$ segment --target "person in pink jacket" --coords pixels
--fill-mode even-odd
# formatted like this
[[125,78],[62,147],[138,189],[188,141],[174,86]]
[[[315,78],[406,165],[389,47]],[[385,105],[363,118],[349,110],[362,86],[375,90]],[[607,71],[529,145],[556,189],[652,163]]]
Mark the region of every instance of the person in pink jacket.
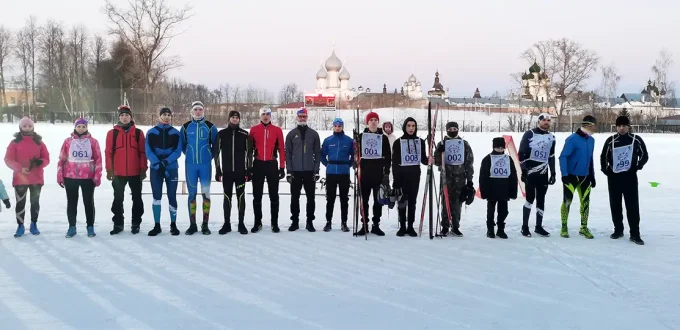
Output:
[[20,120],[19,125],[20,131],[14,135],[15,139],[10,142],[7,148],[4,160],[7,166],[13,170],[13,180],[12,184],[15,189],[16,205],[15,209],[18,226],[14,237],[21,237],[24,233],[24,225],[26,197],[30,191],[30,201],[31,205],[30,212],[31,220],[30,231],[32,235],[40,235],[37,224],[40,207],[39,200],[42,186],[44,185],[44,169],[50,162],[49,154],[41,136],[34,132],[34,123],[29,117],[25,117]]
[[67,202],[67,215],[69,227],[66,235],[67,239],[76,235],[77,204],[79,197],[79,189],[82,189],[83,204],[84,204],[88,237],[96,236],[93,226],[95,218],[94,191],[101,183],[102,171],[102,158],[101,151],[98,141],[92,137],[88,131],[88,121],[83,118],[75,120],[75,127],[72,135],[64,140],[59,156],[57,175],[57,183],[66,190]]

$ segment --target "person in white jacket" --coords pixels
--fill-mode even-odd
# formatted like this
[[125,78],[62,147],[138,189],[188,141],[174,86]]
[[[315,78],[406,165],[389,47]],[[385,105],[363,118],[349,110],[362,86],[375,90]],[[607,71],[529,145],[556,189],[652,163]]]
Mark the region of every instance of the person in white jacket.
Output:
[[[390,121],[386,121],[382,124],[383,134],[386,135],[389,141],[390,146],[393,146],[395,141],[397,140],[397,136],[393,133],[393,125]],[[390,173],[389,178],[390,182],[394,182],[393,179],[393,175],[394,174]]]

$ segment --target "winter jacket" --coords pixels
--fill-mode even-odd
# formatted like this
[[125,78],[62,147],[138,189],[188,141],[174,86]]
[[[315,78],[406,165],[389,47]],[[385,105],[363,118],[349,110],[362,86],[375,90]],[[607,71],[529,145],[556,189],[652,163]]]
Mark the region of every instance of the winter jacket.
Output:
[[291,130],[287,135],[285,142],[285,152],[287,173],[298,172],[311,172],[318,173],[320,168],[321,156],[321,144],[319,135],[315,130],[306,126],[302,126],[298,125],[295,129]]
[[96,186],[100,186],[102,173],[102,156],[100,146],[97,140],[92,137],[89,132],[80,135],[73,131],[71,137],[64,139],[59,156],[57,174],[57,183],[64,184],[64,178],[75,179],[92,179]]
[[253,150],[248,132],[238,126],[234,127],[230,126],[218,132],[218,147],[215,159],[216,174],[220,175],[224,172],[231,172],[244,173],[253,167]]
[[[137,176],[148,169],[147,160],[145,150],[145,137],[142,131],[136,132],[138,130],[133,122],[128,126],[122,126],[122,124],[117,125],[107,133],[105,153],[106,165],[106,171],[113,171],[114,176]],[[114,134],[117,130],[117,135],[114,145]]]
[[[464,150],[464,161],[462,165],[446,165],[445,169],[447,177],[447,181],[458,187],[466,186],[466,182],[473,182],[474,170],[474,157],[473,152],[467,141],[463,140]],[[434,154],[434,164],[441,169],[442,163],[442,154],[441,149],[445,149],[445,144],[448,139],[463,139],[459,136],[452,138],[448,136],[445,136],[443,141],[440,141],[437,145]]]
[[587,176],[594,177],[593,157],[594,147],[594,138],[586,133],[581,128],[567,138],[559,159],[561,174],[563,177],[571,175],[578,176]]
[[343,132],[339,133],[335,132],[323,141],[321,152],[321,161],[326,168],[326,174],[335,175],[341,175],[350,174],[350,169],[354,161],[354,140]]
[[[621,135],[617,133],[609,137],[604,144],[600,159],[601,170],[609,176],[631,172],[636,172],[641,169],[648,161],[649,157],[645,143],[640,136],[629,133],[624,135]],[[633,153],[631,159],[630,169],[627,172],[613,173],[614,166],[613,157],[613,148],[625,147],[625,146],[633,145]],[[626,160],[618,160],[622,162]]]
[[409,135],[406,131],[406,123],[411,121],[416,122],[413,118],[409,117],[405,121],[402,127],[403,134],[400,138],[396,139],[392,147],[392,169],[395,176],[395,180],[399,181],[403,175],[415,175],[419,176],[421,172],[421,168],[419,165],[405,166],[401,163],[403,162],[402,155],[402,142],[406,142],[406,148],[409,150],[420,149],[420,163],[423,165],[428,165],[428,159],[425,141],[417,136],[417,125],[413,135]]
[[2,180],[0,180],[0,200],[4,201],[5,200],[9,199],[9,197],[6,190],[5,186]]
[[145,152],[151,168],[155,170],[159,169],[161,163],[165,161],[165,169],[178,169],[179,167],[178,160],[182,154],[182,140],[179,130],[178,130],[168,123],[167,125],[159,123],[158,125],[153,127],[147,131],[146,139]]
[[[519,148],[518,155],[522,171],[528,175],[536,173],[547,174],[549,169],[551,175],[555,175],[555,152],[556,140],[554,134],[536,127],[524,133]],[[551,143],[548,155],[540,155],[541,151],[541,145],[544,143]],[[547,156],[549,162],[545,163],[535,160],[531,160],[532,153],[535,153],[534,158],[543,158],[540,156]]]
[[392,147],[397,139],[397,137],[394,133],[389,135],[385,134],[386,137],[387,135],[388,140],[390,147],[391,145]]
[[[43,186],[44,182],[44,169],[50,162],[49,153],[40,135],[34,133],[31,135],[23,135],[20,133],[16,133],[13,140],[8,145],[4,159],[7,166],[13,170],[13,186],[38,184]],[[30,169],[27,174],[22,174],[22,168]]]
[[[379,159],[366,159],[362,157],[360,160],[360,165],[362,174],[362,178],[369,178],[374,177],[376,180],[381,181],[383,175],[389,175],[391,170],[392,162],[392,147],[389,143],[388,137],[384,135],[382,129],[378,128],[373,134],[377,134],[382,136],[382,157]],[[364,133],[373,133],[366,127],[363,132],[358,135],[358,145],[360,152],[363,150],[362,139]]]
[[[483,199],[495,201],[506,201],[517,198],[518,190],[517,173],[514,162],[509,156],[504,153],[494,151],[482,160],[479,175],[479,187],[481,198]],[[506,159],[509,164],[510,170],[508,178],[491,177],[492,164],[491,163],[491,155],[505,155]]]
[[185,164],[200,165],[211,165],[215,154],[217,153],[217,139],[218,131],[216,126],[204,118],[197,120],[192,120],[184,123],[180,130],[180,135],[182,139],[182,149],[185,156]]
[[250,133],[251,143],[254,147],[254,159],[256,160],[265,162],[270,161],[276,161],[278,155],[280,155],[279,164],[279,168],[285,168],[285,162],[286,158],[284,141],[284,137],[281,128],[270,123],[266,125],[262,123],[250,128]]

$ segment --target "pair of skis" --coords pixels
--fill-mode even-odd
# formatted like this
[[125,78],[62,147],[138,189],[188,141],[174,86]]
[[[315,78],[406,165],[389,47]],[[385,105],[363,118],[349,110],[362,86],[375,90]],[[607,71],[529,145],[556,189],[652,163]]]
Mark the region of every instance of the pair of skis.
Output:
[[365,240],[367,240],[368,232],[367,220],[365,215],[361,193],[361,151],[359,138],[360,118],[359,108],[358,106],[354,117],[355,123],[354,134],[354,143],[355,161],[357,165],[356,169],[354,171],[354,182],[355,180],[354,189],[354,228],[353,235],[357,237],[359,221],[359,217],[361,217],[365,233]]

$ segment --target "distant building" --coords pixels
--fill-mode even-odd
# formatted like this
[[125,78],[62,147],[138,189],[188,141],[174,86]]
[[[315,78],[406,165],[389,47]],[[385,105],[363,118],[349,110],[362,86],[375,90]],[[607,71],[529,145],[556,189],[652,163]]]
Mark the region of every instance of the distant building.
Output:
[[[22,89],[10,88],[6,88],[5,91],[6,96],[6,100],[3,100],[3,96],[0,91],[0,106],[4,106],[5,104],[10,107],[14,107],[19,106],[26,104],[26,95]],[[27,93],[28,95],[28,104],[31,104],[33,102],[32,91],[29,89]]]
[[547,102],[551,99],[549,94],[551,81],[547,75],[535,61],[534,64],[529,68],[529,72],[522,75],[524,90],[522,94],[522,99]]

